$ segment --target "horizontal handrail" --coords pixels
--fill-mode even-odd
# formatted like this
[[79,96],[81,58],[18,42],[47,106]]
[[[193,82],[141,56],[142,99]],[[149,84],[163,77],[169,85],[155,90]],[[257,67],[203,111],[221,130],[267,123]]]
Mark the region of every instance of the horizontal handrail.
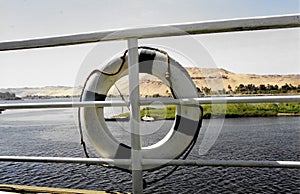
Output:
[[[194,98],[172,99],[169,98],[165,99],[162,98],[160,99],[151,98],[153,99],[140,99],[139,104],[141,106],[154,104],[175,105],[184,105],[207,104],[218,104],[241,103],[256,103],[279,102],[300,102],[300,95],[292,95],[290,96],[265,96],[231,97],[214,97]],[[119,101],[95,101],[73,102],[48,102],[26,103],[4,103],[0,104],[0,109],[26,109],[47,108],[67,108],[90,107],[99,107],[122,106],[128,106],[130,102],[126,101],[122,101],[118,100]]]
[[48,108],[69,108],[88,107],[101,107],[120,106],[126,106],[130,103],[123,101],[85,101],[83,102],[47,102],[27,103],[4,103],[0,104],[0,109],[29,109]]
[[48,157],[28,156],[0,156],[0,162],[24,162],[43,163],[53,163],[80,164],[99,165],[108,165],[108,164],[113,166],[122,165],[130,165],[132,160],[128,159],[116,159],[96,158],[89,158],[69,157]]
[[[142,165],[153,165],[176,166],[212,166],[235,167],[245,167],[274,168],[296,168],[300,169],[300,161],[267,161],[245,160],[191,160],[187,159],[187,160],[178,159],[174,160],[162,159],[142,159]],[[21,156],[0,156],[0,162],[23,162],[46,163],[67,163],[78,164],[101,165],[109,165],[114,166],[127,165],[131,165],[131,159],[117,159],[95,158],[87,158],[65,157],[43,157]]]
[[156,165],[165,164],[168,166],[212,166],[233,167],[250,167],[269,168],[300,168],[300,161],[267,161],[247,160],[172,160],[168,162],[165,158],[163,162],[163,160],[153,159],[144,159],[143,161],[142,159],[143,165]]
[[300,27],[300,14],[295,14],[291,15],[286,15],[272,16],[258,17],[235,19],[220,20],[178,24],[168,25],[164,25],[149,27],[113,30],[96,32],[51,37],[23,40],[0,42],[0,51],[37,48],[73,45],[87,43],[92,43],[101,41],[122,40],[133,38],[143,39],[144,38],[149,38],[173,36],[178,36],[192,34],[207,34],[212,33],[233,32],[242,31],[263,30],[270,29],[291,28]]
[[140,100],[140,105],[148,105],[154,103],[162,103],[166,105],[174,105],[179,104],[183,105],[204,104],[219,104],[240,103],[256,103],[277,102],[300,102],[300,95],[292,95],[288,96],[249,96],[243,97],[241,96],[237,97],[215,96],[213,97],[195,98],[171,99],[166,99],[156,100],[152,99]]

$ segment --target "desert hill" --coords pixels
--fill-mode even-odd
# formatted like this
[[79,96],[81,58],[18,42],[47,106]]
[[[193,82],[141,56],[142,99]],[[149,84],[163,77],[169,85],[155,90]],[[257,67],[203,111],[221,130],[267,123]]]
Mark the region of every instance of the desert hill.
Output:
[[25,97],[43,96],[56,97],[66,97],[70,96],[79,95],[81,91],[81,88],[76,88],[64,86],[48,86],[44,87],[34,87],[16,88],[12,88],[0,89],[0,92],[7,92],[16,94],[16,96],[24,98]]
[[[267,75],[245,74],[238,74],[228,71],[224,69],[210,68],[205,68],[201,69],[197,68],[186,68],[192,79],[196,85],[200,89],[205,87],[210,88],[214,91],[223,89],[228,90],[228,84],[234,89],[241,84],[247,85],[252,84],[258,87],[260,84],[269,85],[277,85],[280,87],[286,84],[291,84],[294,86],[300,85],[300,74],[284,75]],[[34,88],[14,88],[0,89],[0,92],[8,92],[15,93],[17,97],[34,96],[69,96],[80,95],[81,87],[76,88],[61,86],[46,86],[48,87]],[[161,96],[165,96],[169,95],[170,89],[160,80],[155,77],[150,75],[145,74],[140,76],[140,92],[142,96],[152,96],[158,94]],[[128,77],[124,77],[116,83],[118,89],[122,91],[122,95],[128,95]],[[109,93],[113,95],[119,95],[118,90],[114,87],[112,87]]]
[[[210,88],[214,91],[221,90],[223,89],[228,90],[228,85],[230,85],[233,90],[241,84],[247,85],[252,84],[256,86],[263,84],[266,86],[269,85],[273,85],[273,86],[277,85],[280,87],[286,84],[291,84],[294,86],[300,85],[300,74],[284,75],[267,75],[245,74],[238,74],[228,71],[224,69],[210,68],[202,68],[204,69],[196,68],[186,68],[192,79],[196,85],[200,89],[205,87]],[[145,79],[141,79],[141,83],[140,92],[142,96],[157,94],[164,95],[170,89],[159,80],[157,79],[152,80],[143,78]]]
[[[233,89],[242,84],[246,85],[251,84],[258,86],[261,84],[268,85],[277,85],[280,87],[286,84],[291,84],[294,86],[298,86],[300,83],[300,74],[280,75],[267,75],[245,74],[238,74],[228,71],[224,69],[214,69],[212,68],[208,69],[190,68],[186,68],[195,83],[200,89],[202,86],[206,86],[215,90],[226,88],[226,90],[229,84]],[[218,83],[217,85],[210,83]]]

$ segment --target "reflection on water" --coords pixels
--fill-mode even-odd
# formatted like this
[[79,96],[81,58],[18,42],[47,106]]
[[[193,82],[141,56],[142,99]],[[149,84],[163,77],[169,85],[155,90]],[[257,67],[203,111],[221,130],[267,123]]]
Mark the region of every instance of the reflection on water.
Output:
[[[300,122],[299,117],[275,117],[273,118],[250,118],[226,119],[218,139],[211,149],[204,155],[199,156],[199,147],[209,121],[205,120],[197,143],[188,159],[253,160],[300,160]],[[27,110],[7,111],[0,115],[0,155],[54,156],[84,157],[80,144],[76,118],[72,109],[60,109],[40,110]],[[148,185],[144,193],[300,193],[300,169],[242,168],[202,167],[180,167],[176,172],[166,179],[153,185]],[[131,191],[131,175],[116,169],[110,169],[97,166],[30,163],[1,163],[0,164],[0,184],[18,184],[59,187],[93,189],[115,191]],[[172,125],[174,121],[160,121],[151,123],[142,123],[142,130],[144,130],[143,145],[150,145],[161,139]],[[116,138],[128,144],[130,135],[128,131],[128,122],[106,122]],[[166,174],[170,167],[157,171],[143,173],[147,182]],[[92,156],[97,157],[93,150],[89,145],[89,152]]]

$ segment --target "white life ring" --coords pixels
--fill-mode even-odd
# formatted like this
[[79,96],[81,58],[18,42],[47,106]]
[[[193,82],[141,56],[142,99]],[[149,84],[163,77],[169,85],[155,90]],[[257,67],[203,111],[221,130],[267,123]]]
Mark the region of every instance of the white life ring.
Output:
[[[198,133],[202,123],[202,111],[199,106],[177,105],[176,116],[173,126],[165,137],[157,143],[147,147],[142,147],[142,159],[173,159],[178,158],[187,150]],[[157,77],[170,87],[175,98],[194,98],[198,97],[198,93],[194,84],[186,70],[176,61],[170,57],[166,57],[165,53],[160,52],[156,49],[144,49],[139,50],[139,69],[140,73],[147,73]],[[81,109],[81,121],[85,130],[86,136],[97,152],[104,158],[121,159],[131,159],[131,150],[130,146],[120,143],[111,133],[105,122],[103,108],[91,107],[86,107]],[[114,58],[97,72],[90,76],[84,88],[82,99],[84,101],[104,101],[109,90],[117,80],[128,74],[127,54],[123,56]],[[149,166],[143,166],[143,170],[149,170],[159,168],[159,166],[153,165]],[[131,167],[122,165],[118,167],[130,170]],[[117,72],[109,74],[100,72]],[[167,77],[165,73],[169,74]],[[166,61],[168,58],[168,64]]]

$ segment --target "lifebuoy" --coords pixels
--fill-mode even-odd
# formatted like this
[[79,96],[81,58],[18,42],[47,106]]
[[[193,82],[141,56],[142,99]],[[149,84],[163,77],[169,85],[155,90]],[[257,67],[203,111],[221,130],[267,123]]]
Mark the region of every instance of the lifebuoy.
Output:
[[[142,147],[142,158],[147,159],[172,159],[179,158],[189,147],[198,133],[202,123],[202,111],[200,106],[177,105],[176,116],[173,126],[165,137],[158,142],[150,146]],[[174,98],[194,98],[198,97],[198,93],[194,84],[186,70],[176,61],[165,53],[153,48],[144,48],[139,50],[139,69],[140,73],[147,73],[155,76],[161,80],[171,88]],[[90,107],[86,107],[81,109],[81,121],[84,127],[86,135],[88,139],[98,153],[104,158],[121,159],[131,159],[131,147],[117,141],[110,131],[105,122],[103,108]],[[125,54],[121,57],[117,57],[113,59],[105,65],[100,67],[100,71],[95,71],[88,79],[83,90],[82,101],[104,101],[109,90],[117,80],[128,74],[127,54]],[[160,167],[153,164],[153,166],[144,166],[142,170],[152,170]],[[130,169],[130,166],[121,165],[120,168]]]

